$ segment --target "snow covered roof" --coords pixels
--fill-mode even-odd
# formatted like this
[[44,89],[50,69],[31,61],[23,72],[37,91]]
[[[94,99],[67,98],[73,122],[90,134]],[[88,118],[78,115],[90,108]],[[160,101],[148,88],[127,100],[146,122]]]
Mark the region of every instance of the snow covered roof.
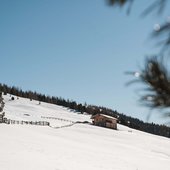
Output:
[[103,114],[99,114],[105,117],[113,119],[118,119],[116,118],[115,117]]
[[92,119],[95,118],[95,117],[100,115],[101,116],[111,119],[116,119],[117,121],[117,118],[107,115],[103,114],[97,114],[91,117]]

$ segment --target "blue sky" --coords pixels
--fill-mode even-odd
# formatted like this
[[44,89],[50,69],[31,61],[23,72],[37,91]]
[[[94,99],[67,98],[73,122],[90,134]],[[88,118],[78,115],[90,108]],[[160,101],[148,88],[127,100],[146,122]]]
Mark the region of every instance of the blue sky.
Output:
[[[149,111],[147,108],[141,107],[137,101],[138,97],[137,92],[141,87],[139,83],[126,88],[125,84],[133,78],[124,74],[127,71],[137,71],[142,65],[144,60],[144,56],[149,55],[156,54],[157,50],[149,38],[149,34],[153,29],[154,24],[166,19],[166,14],[160,17],[154,15],[144,18],[140,17],[141,12],[149,5],[147,0],[135,3],[129,16],[126,15],[126,7],[121,9],[107,6],[104,0],[28,0],[0,0],[0,53],[1,65],[0,70],[1,82],[9,85],[20,87],[25,90],[33,90],[47,95],[60,96],[65,98],[72,99],[78,102],[98,105],[111,108],[125,114],[145,120]],[[150,121],[159,122],[157,118],[152,116]]]

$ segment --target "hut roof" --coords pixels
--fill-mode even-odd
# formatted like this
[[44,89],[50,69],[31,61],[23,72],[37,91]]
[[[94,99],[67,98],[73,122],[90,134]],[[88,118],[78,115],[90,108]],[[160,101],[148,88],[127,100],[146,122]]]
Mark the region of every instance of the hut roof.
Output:
[[94,115],[90,118],[93,119],[98,116],[102,116],[110,119],[114,119],[117,120],[117,118],[107,115],[103,114],[98,114]]

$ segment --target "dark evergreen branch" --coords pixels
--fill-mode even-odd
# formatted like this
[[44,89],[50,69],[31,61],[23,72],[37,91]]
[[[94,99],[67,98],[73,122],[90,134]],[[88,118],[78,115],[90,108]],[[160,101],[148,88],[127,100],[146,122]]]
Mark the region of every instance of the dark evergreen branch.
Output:
[[158,14],[162,13],[165,8],[166,4],[167,4],[167,0],[156,0],[142,12],[141,16],[145,16],[150,14],[154,12],[155,10],[157,13]]
[[107,0],[110,6],[111,5],[118,5],[122,6],[129,0]]
[[165,108],[170,107],[170,79],[169,74],[166,69],[162,61],[159,60],[155,57],[153,57],[146,60],[145,68],[142,71],[140,76],[140,80],[147,86],[147,94],[143,95],[140,100],[142,101],[148,106],[152,108]]

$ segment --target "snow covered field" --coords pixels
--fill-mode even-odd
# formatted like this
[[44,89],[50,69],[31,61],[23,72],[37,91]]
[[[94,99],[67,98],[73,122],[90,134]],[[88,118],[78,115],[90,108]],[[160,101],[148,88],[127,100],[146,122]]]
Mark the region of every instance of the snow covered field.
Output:
[[[57,129],[45,126],[25,125],[12,125],[0,124],[0,133],[1,137],[0,144],[1,147],[0,152],[0,170],[162,170],[170,170],[170,139],[141,132],[124,126],[118,125],[118,129],[117,131],[85,124],[76,124],[70,127],[60,128]],[[27,99],[20,98],[10,102],[10,96],[4,96],[5,100],[5,107],[6,117],[12,119],[17,120],[40,121],[49,121],[53,127],[61,127],[59,126],[70,124],[70,121],[91,121],[89,115],[84,115],[75,113],[63,107],[45,103],[38,104],[38,101],[31,101]],[[46,119],[41,117],[54,117],[68,120],[68,122],[54,119]]]

